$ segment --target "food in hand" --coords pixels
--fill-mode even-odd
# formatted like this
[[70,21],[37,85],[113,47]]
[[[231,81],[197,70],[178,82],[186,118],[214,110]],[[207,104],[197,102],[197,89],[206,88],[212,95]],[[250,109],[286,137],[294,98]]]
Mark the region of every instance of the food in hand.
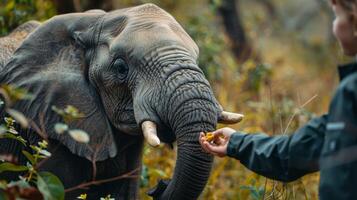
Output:
[[[208,142],[215,142],[214,139],[215,138],[213,133],[212,132],[208,132],[205,134],[205,138],[204,139]],[[226,138],[222,135],[217,136],[220,138],[224,138],[222,139]]]
[[207,132],[205,136],[205,140],[209,142],[213,141],[214,137],[214,136],[212,132]]

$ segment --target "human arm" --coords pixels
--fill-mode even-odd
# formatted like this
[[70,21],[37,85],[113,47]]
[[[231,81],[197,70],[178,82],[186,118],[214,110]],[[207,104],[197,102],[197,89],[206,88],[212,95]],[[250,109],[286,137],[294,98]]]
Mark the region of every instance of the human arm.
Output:
[[[299,129],[294,133],[290,135],[285,135],[269,136],[265,134],[248,134],[237,132],[233,133],[227,129],[223,131],[218,130],[214,132],[215,138],[215,142],[206,142],[201,134],[200,141],[202,146],[206,151],[215,155],[222,156],[226,155],[238,159],[244,165],[251,170],[261,175],[274,179],[286,182],[292,181],[308,173],[314,172],[319,170],[318,162],[323,144],[327,117],[325,114],[324,116],[310,120],[306,125]],[[224,135],[224,138],[218,137],[218,135]],[[218,144],[215,143],[220,138]]]

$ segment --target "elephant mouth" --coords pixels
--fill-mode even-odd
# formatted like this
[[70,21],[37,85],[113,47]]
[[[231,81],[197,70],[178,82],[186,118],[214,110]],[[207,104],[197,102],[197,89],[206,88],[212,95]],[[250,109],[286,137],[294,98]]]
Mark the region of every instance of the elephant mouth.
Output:
[[[142,135],[142,131],[138,124],[134,121],[123,121],[117,124],[119,125],[115,127],[117,129],[129,135],[136,136]],[[165,143],[173,143],[176,139],[174,132],[169,128],[164,125],[160,124],[158,127],[158,131],[157,134],[161,141]]]
[[121,131],[122,131],[127,134],[129,135],[133,135],[136,136],[141,134],[140,131],[141,131],[139,127],[136,123],[122,123],[118,124],[116,128]]
[[129,110],[119,111],[117,112],[118,116],[117,115],[117,120],[113,123],[115,128],[127,134],[132,135],[139,135],[141,134],[141,130],[138,125],[135,119],[133,110],[127,109]]
[[[118,116],[116,121],[113,124],[115,128],[129,135],[136,136],[143,135],[142,130],[135,117],[133,109],[125,109],[127,110],[117,111]],[[166,143],[171,143],[175,141],[176,140],[175,135],[171,128],[162,123],[159,123],[157,129],[158,127],[158,136],[160,140]]]

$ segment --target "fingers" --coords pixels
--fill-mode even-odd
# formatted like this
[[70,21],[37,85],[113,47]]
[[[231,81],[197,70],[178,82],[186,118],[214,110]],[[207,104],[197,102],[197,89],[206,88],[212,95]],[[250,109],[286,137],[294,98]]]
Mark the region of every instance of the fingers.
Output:
[[199,141],[202,146],[203,142],[207,139],[205,139],[205,134],[202,132],[200,132]]
[[205,138],[205,134],[202,132],[201,131],[199,139],[199,144],[200,142],[202,149],[207,153],[211,153],[209,151],[204,144],[204,142],[207,142]]
[[223,137],[218,137],[214,139],[214,143],[218,145],[223,145],[228,141],[226,137],[222,138]]
[[218,137],[210,143],[205,139],[205,135],[202,131],[200,134],[199,141],[203,150],[208,153],[212,154],[216,156],[221,156],[219,157],[225,156],[226,148],[226,144],[227,142],[225,138]]
[[221,134],[217,134],[213,135],[213,139],[211,141],[207,141],[206,135],[202,132],[200,134],[199,141],[201,145],[202,145],[204,141],[210,142],[220,145],[218,144],[223,144],[224,142],[224,138],[223,140],[224,136]]
[[218,136],[222,136],[222,135],[226,137],[230,137],[234,132],[237,132],[233,129],[228,127],[223,127],[225,128],[222,128],[212,132],[213,135],[217,137]]
[[222,143],[222,140],[221,139],[225,138],[225,136],[220,134],[218,135],[214,135],[213,138],[213,143],[214,143],[218,145]]
[[224,151],[225,146],[214,146],[214,145],[209,143],[206,141],[204,142],[203,143],[204,149],[205,149],[210,153],[216,156],[222,157],[225,156],[225,149]]
[[216,137],[221,135],[225,135],[223,134],[224,128],[222,128],[217,130],[216,130],[211,133],[215,136],[213,137]]

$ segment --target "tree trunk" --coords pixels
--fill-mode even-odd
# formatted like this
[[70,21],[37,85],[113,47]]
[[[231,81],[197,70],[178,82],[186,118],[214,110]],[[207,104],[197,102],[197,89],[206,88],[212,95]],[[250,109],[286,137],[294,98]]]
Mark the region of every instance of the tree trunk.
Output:
[[241,17],[239,11],[239,4],[238,0],[223,0],[221,4],[218,9],[219,12],[222,17],[224,26],[229,37],[231,41],[231,47],[234,55],[239,62],[243,62],[252,56],[254,60],[259,60],[257,56],[254,55],[252,46],[246,36],[244,28],[242,24]]
[[75,12],[75,9],[74,4],[72,0],[54,0],[55,7],[57,12],[57,14],[61,14]]

